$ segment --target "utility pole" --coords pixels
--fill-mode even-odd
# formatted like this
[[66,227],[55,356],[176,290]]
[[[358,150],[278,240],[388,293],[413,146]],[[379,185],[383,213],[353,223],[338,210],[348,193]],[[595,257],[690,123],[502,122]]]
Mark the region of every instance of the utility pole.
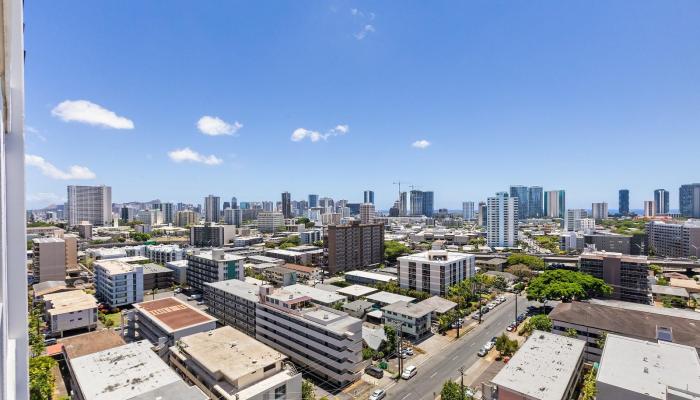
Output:
[[465,399],[464,380],[464,366],[462,366],[458,369],[459,371],[461,376],[460,389],[460,395],[461,399]]
[[399,373],[403,373],[403,368],[402,347],[402,342],[403,338],[402,333],[403,322],[399,324],[398,325],[398,330],[399,338],[397,350],[399,369]]
[[516,326],[518,323],[518,311],[517,304],[519,293],[516,292],[515,295],[515,319],[514,319]]

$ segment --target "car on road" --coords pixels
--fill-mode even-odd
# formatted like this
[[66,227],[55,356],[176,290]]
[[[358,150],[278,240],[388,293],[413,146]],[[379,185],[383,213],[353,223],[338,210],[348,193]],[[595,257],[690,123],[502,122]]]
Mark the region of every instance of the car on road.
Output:
[[517,322],[519,323],[525,320],[526,319],[526,315],[525,314],[521,314],[517,316]]
[[386,397],[386,393],[385,391],[381,389],[377,389],[369,396],[369,400],[380,400],[385,398]]
[[479,357],[483,357],[487,355],[488,354],[488,350],[482,347],[478,352],[477,354]]
[[459,327],[461,328],[463,325],[463,323],[461,319],[457,321],[452,323],[451,326],[453,329]]
[[57,339],[55,338],[46,338],[45,340],[44,338],[44,343],[46,346],[55,345],[57,343]]
[[413,349],[409,348],[406,348],[402,350],[402,352],[409,356],[413,356],[414,354],[414,353]]
[[487,351],[489,351],[494,347],[495,343],[490,341],[486,343],[483,348]]
[[401,378],[405,380],[409,380],[410,379],[417,374],[417,367],[412,365],[405,368],[401,375]]
[[517,323],[518,322],[514,321],[510,323],[506,329],[509,333],[510,332],[514,331],[517,327]]
[[481,313],[477,312],[473,314],[471,318],[475,320],[478,320],[480,318],[480,314]]
[[200,300],[195,304],[199,305],[203,305],[206,303],[202,300]]
[[383,370],[375,366],[370,365],[365,368],[365,373],[375,378],[380,379],[382,378],[384,374]]
[[193,295],[192,295],[187,298],[189,300],[187,301],[197,300],[201,300],[202,296],[201,294],[195,294]]

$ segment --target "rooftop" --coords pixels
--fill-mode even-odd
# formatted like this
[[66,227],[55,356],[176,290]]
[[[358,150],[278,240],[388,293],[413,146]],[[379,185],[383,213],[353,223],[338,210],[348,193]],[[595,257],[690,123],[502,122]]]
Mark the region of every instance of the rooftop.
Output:
[[72,359],[71,364],[77,383],[86,400],[117,400],[128,399],[182,380],[177,374],[151,350],[151,345],[146,341],[140,341]]
[[684,288],[680,287],[676,287],[661,285],[652,285],[651,288],[653,294],[670,296],[674,296],[688,298],[689,296],[688,291]]
[[252,302],[259,302],[259,298],[260,286],[235,279],[209,283],[205,283],[205,285],[218,289],[235,296],[240,297]]
[[276,298],[283,302],[300,297],[308,297],[314,302],[324,304],[331,304],[339,302],[343,302],[348,299],[344,296],[338,294],[302,284],[296,284],[280,288],[270,295],[271,298]]
[[401,301],[408,302],[412,302],[417,299],[411,297],[397,294],[383,291],[366,296],[367,300],[377,303],[386,304],[392,304]]
[[647,256],[631,255],[621,254],[623,253],[600,251],[589,251],[581,254],[580,256],[580,260],[587,259],[603,260],[607,258],[618,258],[624,262],[645,264],[649,263]]
[[109,275],[128,273],[133,271],[137,266],[120,260],[108,259],[110,260],[100,260],[95,262],[95,266],[102,267]]
[[168,265],[180,268],[186,268],[188,264],[188,261],[184,259],[182,260],[178,260],[166,262],[166,266]]
[[62,243],[65,241],[64,240],[60,238],[51,237],[48,237],[44,238],[37,238],[33,239],[34,244],[49,243]]
[[378,292],[379,290],[374,288],[356,284],[342,288],[338,288],[337,293],[348,296],[355,297],[361,297],[369,295]]
[[301,265],[291,263],[287,263],[283,265],[286,268],[294,270],[298,272],[305,273],[310,273],[308,274],[315,272],[318,268]]
[[406,316],[414,318],[419,318],[431,313],[434,311],[434,307],[429,304],[425,304],[424,302],[416,303],[411,303],[404,301],[400,301],[388,305],[382,308],[386,316],[386,312],[394,312]]
[[239,331],[229,326],[225,326],[211,331],[198,333],[181,338],[178,344],[170,349],[176,349],[193,359],[207,371],[211,376],[222,376],[228,381],[234,383],[240,378],[251,374],[265,367],[286,359],[285,355]]
[[649,340],[656,340],[658,326],[672,329],[673,342],[700,348],[700,336],[697,331],[700,326],[700,313],[690,311],[657,307],[641,304],[618,301],[600,301],[592,300],[587,303],[579,302],[559,303],[549,315],[552,320],[590,327],[612,333]]
[[251,261],[261,263],[272,263],[276,264],[283,263],[283,260],[271,257],[264,256],[260,255],[252,255],[254,256],[249,256],[247,257],[249,261]]
[[610,334],[607,337],[600,364],[600,368],[597,374],[597,381],[628,390],[632,392],[645,394],[651,398],[666,399],[667,387],[672,387],[688,391],[700,396],[700,362],[696,349],[692,347],[661,341],[657,343]]
[[443,314],[448,312],[456,307],[457,303],[451,301],[443,298],[439,296],[433,296],[429,298],[420,302],[419,304],[427,305],[433,309],[433,311],[439,314]]
[[388,275],[377,273],[358,270],[353,271],[349,271],[345,273],[346,280],[348,276],[353,277],[357,277],[364,278],[387,283],[391,281],[395,281],[396,277]]
[[88,294],[81,290],[72,290],[70,291],[66,291],[44,295],[44,300],[50,307],[47,312],[50,315],[63,314],[97,307],[97,300],[93,295]]
[[166,298],[134,304],[133,307],[168,332],[173,332],[199,325],[205,324],[218,320],[200,310],[175,297]]
[[144,275],[148,274],[165,273],[170,273],[173,271],[170,269],[165,267],[158,264],[152,263],[148,263],[150,264],[145,264],[143,265]]
[[75,290],[67,287],[65,281],[45,281],[33,285],[32,287],[35,297],[43,296],[43,295],[51,293],[58,291],[69,290]]
[[350,302],[343,305],[343,310],[350,310],[355,312],[359,312],[364,311],[373,307],[374,304],[365,300],[355,300],[357,301]]
[[683,288],[695,291],[700,291],[700,284],[696,281],[693,279],[683,279],[671,278],[670,281],[670,286]]
[[431,250],[399,257],[398,260],[403,261],[428,262],[432,262],[449,263],[465,259],[474,256],[466,253],[446,251],[447,250]]
[[205,259],[209,260],[224,261],[239,261],[244,260],[247,258],[244,256],[227,253],[222,249],[215,249],[211,251],[198,251],[200,252],[190,254],[191,257]]
[[545,400],[558,400],[563,399],[572,376],[576,371],[584,349],[585,341],[540,331],[534,331],[530,337],[516,353],[500,372],[493,378],[492,383],[527,396],[532,399]]
[[84,334],[73,336],[59,340],[63,347],[66,354],[69,359],[75,358],[101,351],[124,345],[125,343],[121,336],[112,330],[103,330],[99,331],[95,331]]

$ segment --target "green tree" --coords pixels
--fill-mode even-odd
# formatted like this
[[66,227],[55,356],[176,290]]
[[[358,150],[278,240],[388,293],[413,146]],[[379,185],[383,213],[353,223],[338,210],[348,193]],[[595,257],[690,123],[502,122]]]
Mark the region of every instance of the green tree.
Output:
[[518,348],[518,344],[517,340],[512,340],[504,333],[496,339],[495,347],[502,357],[505,356],[510,356],[516,352]]
[[525,333],[530,334],[535,330],[538,330],[547,332],[551,332],[552,327],[553,325],[551,319],[546,315],[540,314],[532,317],[526,322],[523,329]]
[[52,398],[54,389],[55,379],[51,369],[58,364],[53,358],[46,356],[41,356],[37,357],[34,357],[29,360],[29,381],[30,400],[44,400]]
[[314,386],[312,382],[306,379],[305,378],[302,382],[302,400],[315,400],[316,396],[315,395]]
[[368,347],[364,347],[362,351],[363,360],[366,360],[371,359],[374,357],[375,353],[376,352],[372,349]]
[[527,296],[528,300],[536,300],[542,302],[549,300],[557,300],[566,301],[587,299],[591,297],[602,295],[608,295],[612,292],[612,288],[606,284],[603,280],[581,272],[564,270],[553,270],[551,271],[546,271],[531,280],[527,290]]
[[387,355],[392,354],[396,351],[397,347],[397,331],[395,326],[390,324],[384,324],[384,330],[387,340],[383,343],[383,347],[381,349],[382,352]]
[[580,400],[594,400],[597,392],[596,385],[596,368],[593,366],[585,376],[582,389],[581,394]]
[[505,290],[507,287],[507,283],[504,277],[499,275],[495,277],[493,287],[499,290]]
[[648,267],[649,270],[653,271],[654,275],[657,276],[663,273],[663,268],[656,264],[650,264]]
[[385,259],[392,262],[402,255],[406,254],[411,250],[407,246],[397,241],[393,241],[385,241],[385,252],[384,250]]
[[43,335],[41,334],[42,320],[42,309],[40,305],[33,305],[29,313],[28,327],[29,342],[32,356],[35,357],[39,356],[45,351],[45,344]]
[[534,270],[544,270],[545,266],[544,260],[536,256],[525,254],[517,253],[509,256],[507,260],[507,265],[512,266],[510,265],[522,264]]
[[568,328],[565,333],[565,336],[572,338],[576,338],[578,337],[578,333],[576,329],[572,328]]
[[463,395],[461,391],[461,386],[452,380],[447,380],[444,384],[441,391],[441,400],[462,400],[464,399]]
[[607,332],[604,331],[600,333],[600,334],[596,341],[596,345],[599,349],[603,349],[605,345],[607,337]]
[[516,264],[509,266],[506,270],[506,272],[510,273],[516,276],[520,281],[525,280],[531,277],[533,273],[531,269],[527,265],[523,264]]

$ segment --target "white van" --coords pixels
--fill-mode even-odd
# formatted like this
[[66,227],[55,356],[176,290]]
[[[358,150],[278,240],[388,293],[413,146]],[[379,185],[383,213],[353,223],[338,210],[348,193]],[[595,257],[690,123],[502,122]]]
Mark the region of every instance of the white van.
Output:
[[401,378],[406,380],[410,379],[417,374],[417,367],[412,365],[405,368],[401,376]]

